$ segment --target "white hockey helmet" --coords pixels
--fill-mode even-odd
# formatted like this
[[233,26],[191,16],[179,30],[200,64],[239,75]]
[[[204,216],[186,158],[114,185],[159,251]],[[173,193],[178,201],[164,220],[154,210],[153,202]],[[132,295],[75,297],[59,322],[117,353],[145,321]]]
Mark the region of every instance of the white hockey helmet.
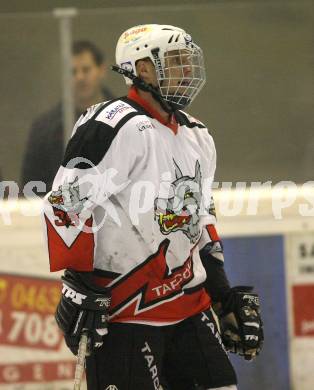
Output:
[[[146,24],[133,27],[125,31],[119,38],[116,48],[116,62],[118,66],[131,72],[137,76],[136,69],[136,62],[141,59],[150,58],[154,64],[159,88],[159,93],[165,101],[176,108],[184,108],[193,101],[204,85],[206,80],[203,53],[201,49],[193,41],[190,35],[186,33],[183,29],[169,25]],[[132,79],[125,77],[126,85],[132,85]]]

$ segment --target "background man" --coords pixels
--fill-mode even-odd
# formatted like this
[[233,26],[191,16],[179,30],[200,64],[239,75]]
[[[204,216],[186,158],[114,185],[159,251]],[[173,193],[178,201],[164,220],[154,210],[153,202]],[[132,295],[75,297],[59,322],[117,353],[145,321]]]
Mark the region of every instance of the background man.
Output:
[[[64,152],[63,137],[62,106],[61,102],[50,110],[44,113],[34,120],[31,128],[24,155],[22,167],[21,180],[22,190],[26,183],[32,180],[43,181],[46,185],[47,190],[51,188],[53,179],[61,162]],[[73,81],[75,105],[75,115],[76,119],[90,106],[105,100],[111,99],[112,95],[109,89],[103,85],[106,77],[106,69],[104,53],[95,45],[91,42],[87,41],[76,41],[73,45]]]

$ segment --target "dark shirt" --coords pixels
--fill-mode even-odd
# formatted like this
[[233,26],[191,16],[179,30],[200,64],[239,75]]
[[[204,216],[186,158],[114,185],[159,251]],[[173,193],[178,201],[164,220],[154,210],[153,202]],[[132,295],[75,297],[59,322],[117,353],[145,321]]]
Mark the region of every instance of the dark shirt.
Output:
[[[43,181],[46,185],[46,192],[50,191],[55,176],[62,161],[65,147],[64,146],[63,135],[64,133],[62,120],[63,122],[62,104],[58,103],[55,107],[44,113],[34,120],[30,130],[23,159],[21,178],[21,191],[23,191],[24,185],[30,181]],[[104,101],[109,100],[113,98],[112,93],[107,89],[103,88]],[[76,112],[76,120],[82,113]],[[35,193],[43,196],[44,193],[37,192],[34,188]]]

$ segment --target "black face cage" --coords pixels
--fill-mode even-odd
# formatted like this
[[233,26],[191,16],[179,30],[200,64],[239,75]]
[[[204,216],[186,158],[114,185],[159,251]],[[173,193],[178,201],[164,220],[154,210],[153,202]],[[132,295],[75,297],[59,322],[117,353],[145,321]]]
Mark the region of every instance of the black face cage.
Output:
[[177,44],[174,50],[173,46],[164,52],[164,56],[160,58],[154,55],[154,60],[157,77],[160,93],[164,100],[170,104],[182,109],[188,105],[193,101],[204,85],[206,80],[203,52],[198,46],[191,42],[190,46]]

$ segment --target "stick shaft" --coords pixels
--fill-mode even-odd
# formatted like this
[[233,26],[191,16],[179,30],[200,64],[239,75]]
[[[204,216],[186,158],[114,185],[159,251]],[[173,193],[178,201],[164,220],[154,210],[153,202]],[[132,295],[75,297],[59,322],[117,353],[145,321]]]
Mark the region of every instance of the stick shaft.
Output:
[[87,351],[87,349],[88,337],[86,333],[83,333],[81,336],[79,346],[75,371],[74,382],[74,390],[80,390],[82,377],[85,367],[85,359]]

